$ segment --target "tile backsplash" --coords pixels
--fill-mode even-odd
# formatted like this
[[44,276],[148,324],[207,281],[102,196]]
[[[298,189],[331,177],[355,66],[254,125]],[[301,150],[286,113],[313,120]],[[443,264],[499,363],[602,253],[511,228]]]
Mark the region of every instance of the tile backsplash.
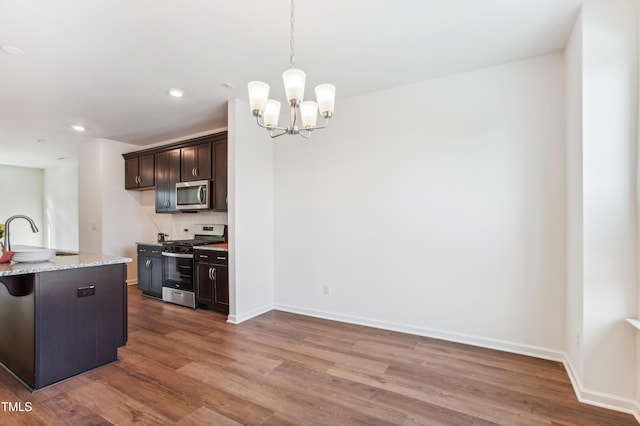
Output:
[[153,242],[157,240],[157,234],[161,232],[168,234],[167,239],[187,239],[193,237],[193,224],[228,224],[228,216],[226,212],[219,212],[203,211],[195,213],[159,214],[155,213],[155,191],[143,191],[140,198],[141,204],[142,242]]

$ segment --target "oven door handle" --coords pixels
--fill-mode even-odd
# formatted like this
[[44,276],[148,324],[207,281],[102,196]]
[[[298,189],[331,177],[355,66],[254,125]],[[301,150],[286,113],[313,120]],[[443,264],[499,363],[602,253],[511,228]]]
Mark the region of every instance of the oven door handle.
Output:
[[162,256],[178,258],[187,258],[191,259],[193,258],[193,254],[189,254],[175,253],[162,252]]

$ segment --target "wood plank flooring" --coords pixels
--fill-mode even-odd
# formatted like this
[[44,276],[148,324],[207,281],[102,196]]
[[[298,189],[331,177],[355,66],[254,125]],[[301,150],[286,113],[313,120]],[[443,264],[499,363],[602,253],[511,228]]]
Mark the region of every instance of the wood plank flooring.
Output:
[[[562,365],[555,362],[437,340],[273,311],[237,326],[226,324],[224,315],[208,311],[185,308],[142,297],[136,287],[129,287],[129,341],[119,352],[118,361],[32,394],[7,372],[0,369],[0,425],[49,425],[129,424],[170,425],[387,425],[637,425],[632,416],[578,403]],[[10,403],[24,411],[11,411],[5,403]]]

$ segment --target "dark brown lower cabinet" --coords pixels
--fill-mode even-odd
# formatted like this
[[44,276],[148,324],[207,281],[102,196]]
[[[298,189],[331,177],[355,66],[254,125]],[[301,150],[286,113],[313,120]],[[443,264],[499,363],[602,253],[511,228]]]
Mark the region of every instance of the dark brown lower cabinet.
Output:
[[[107,265],[21,275],[20,282],[15,283],[18,278],[0,277],[0,308],[12,315],[10,322],[5,317],[0,325],[0,361],[30,388],[36,390],[116,360],[117,348],[126,344],[127,336],[126,264]],[[20,291],[18,296],[12,287],[24,290],[31,285],[32,292]]]
[[194,250],[195,268],[195,278],[198,306],[227,314],[229,313],[229,301],[228,268],[227,263],[228,257],[228,253],[223,251],[207,250]]
[[143,291],[143,295],[158,298],[162,298],[162,254],[161,256],[162,247],[158,245],[146,245],[140,244],[137,248],[137,252],[138,256],[137,261],[138,283],[138,288]]

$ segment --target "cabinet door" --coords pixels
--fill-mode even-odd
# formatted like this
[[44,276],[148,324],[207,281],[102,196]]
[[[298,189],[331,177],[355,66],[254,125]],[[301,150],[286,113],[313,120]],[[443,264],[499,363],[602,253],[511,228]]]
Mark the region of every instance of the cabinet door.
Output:
[[180,180],[180,148],[155,154],[156,201],[156,213],[169,213],[180,212],[176,209],[175,188],[175,184]]
[[196,180],[202,179],[205,180],[210,180],[212,177],[212,168],[211,143],[207,143],[195,146],[197,160],[195,174]]
[[208,305],[213,304],[213,282],[211,278],[210,272],[213,266],[207,263],[195,262],[196,272],[196,287],[198,303]]
[[216,211],[227,211],[227,141],[222,142],[213,143],[212,156],[214,167],[214,176],[212,200],[212,209]]
[[215,265],[213,270],[214,296],[214,304],[219,308],[218,310],[228,313],[229,309],[229,299],[228,276],[228,268],[225,266]]
[[196,151],[195,147],[189,147],[181,149],[181,181],[183,182],[196,180],[195,175],[195,171],[197,162],[196,157]]
[[148,256],[144,255],[138,255],[138,263],[137,267],[138,275],[138,282],[137,287],[144,292],[148,292],[151,288],[151,284],[150,263],[152,258]]
[[155,182],[154,175],[154,154],[139,157],[139,180],[138,178],[140,188],[152,188]]
[[139,161],[138,156],[134,158],[130,158],[125,160],[125,189],[138,189],[139,183],[138,185],[139,167]]
[[182,163],[181,181],[210,180],[211,178],[211,143],[206,143],[184,148],[183,147],[181,152],[182,158],[181,165]]
[[157,297],[162,297],[162,257],[151,257],[150,260],[150,286],[149,293]]

